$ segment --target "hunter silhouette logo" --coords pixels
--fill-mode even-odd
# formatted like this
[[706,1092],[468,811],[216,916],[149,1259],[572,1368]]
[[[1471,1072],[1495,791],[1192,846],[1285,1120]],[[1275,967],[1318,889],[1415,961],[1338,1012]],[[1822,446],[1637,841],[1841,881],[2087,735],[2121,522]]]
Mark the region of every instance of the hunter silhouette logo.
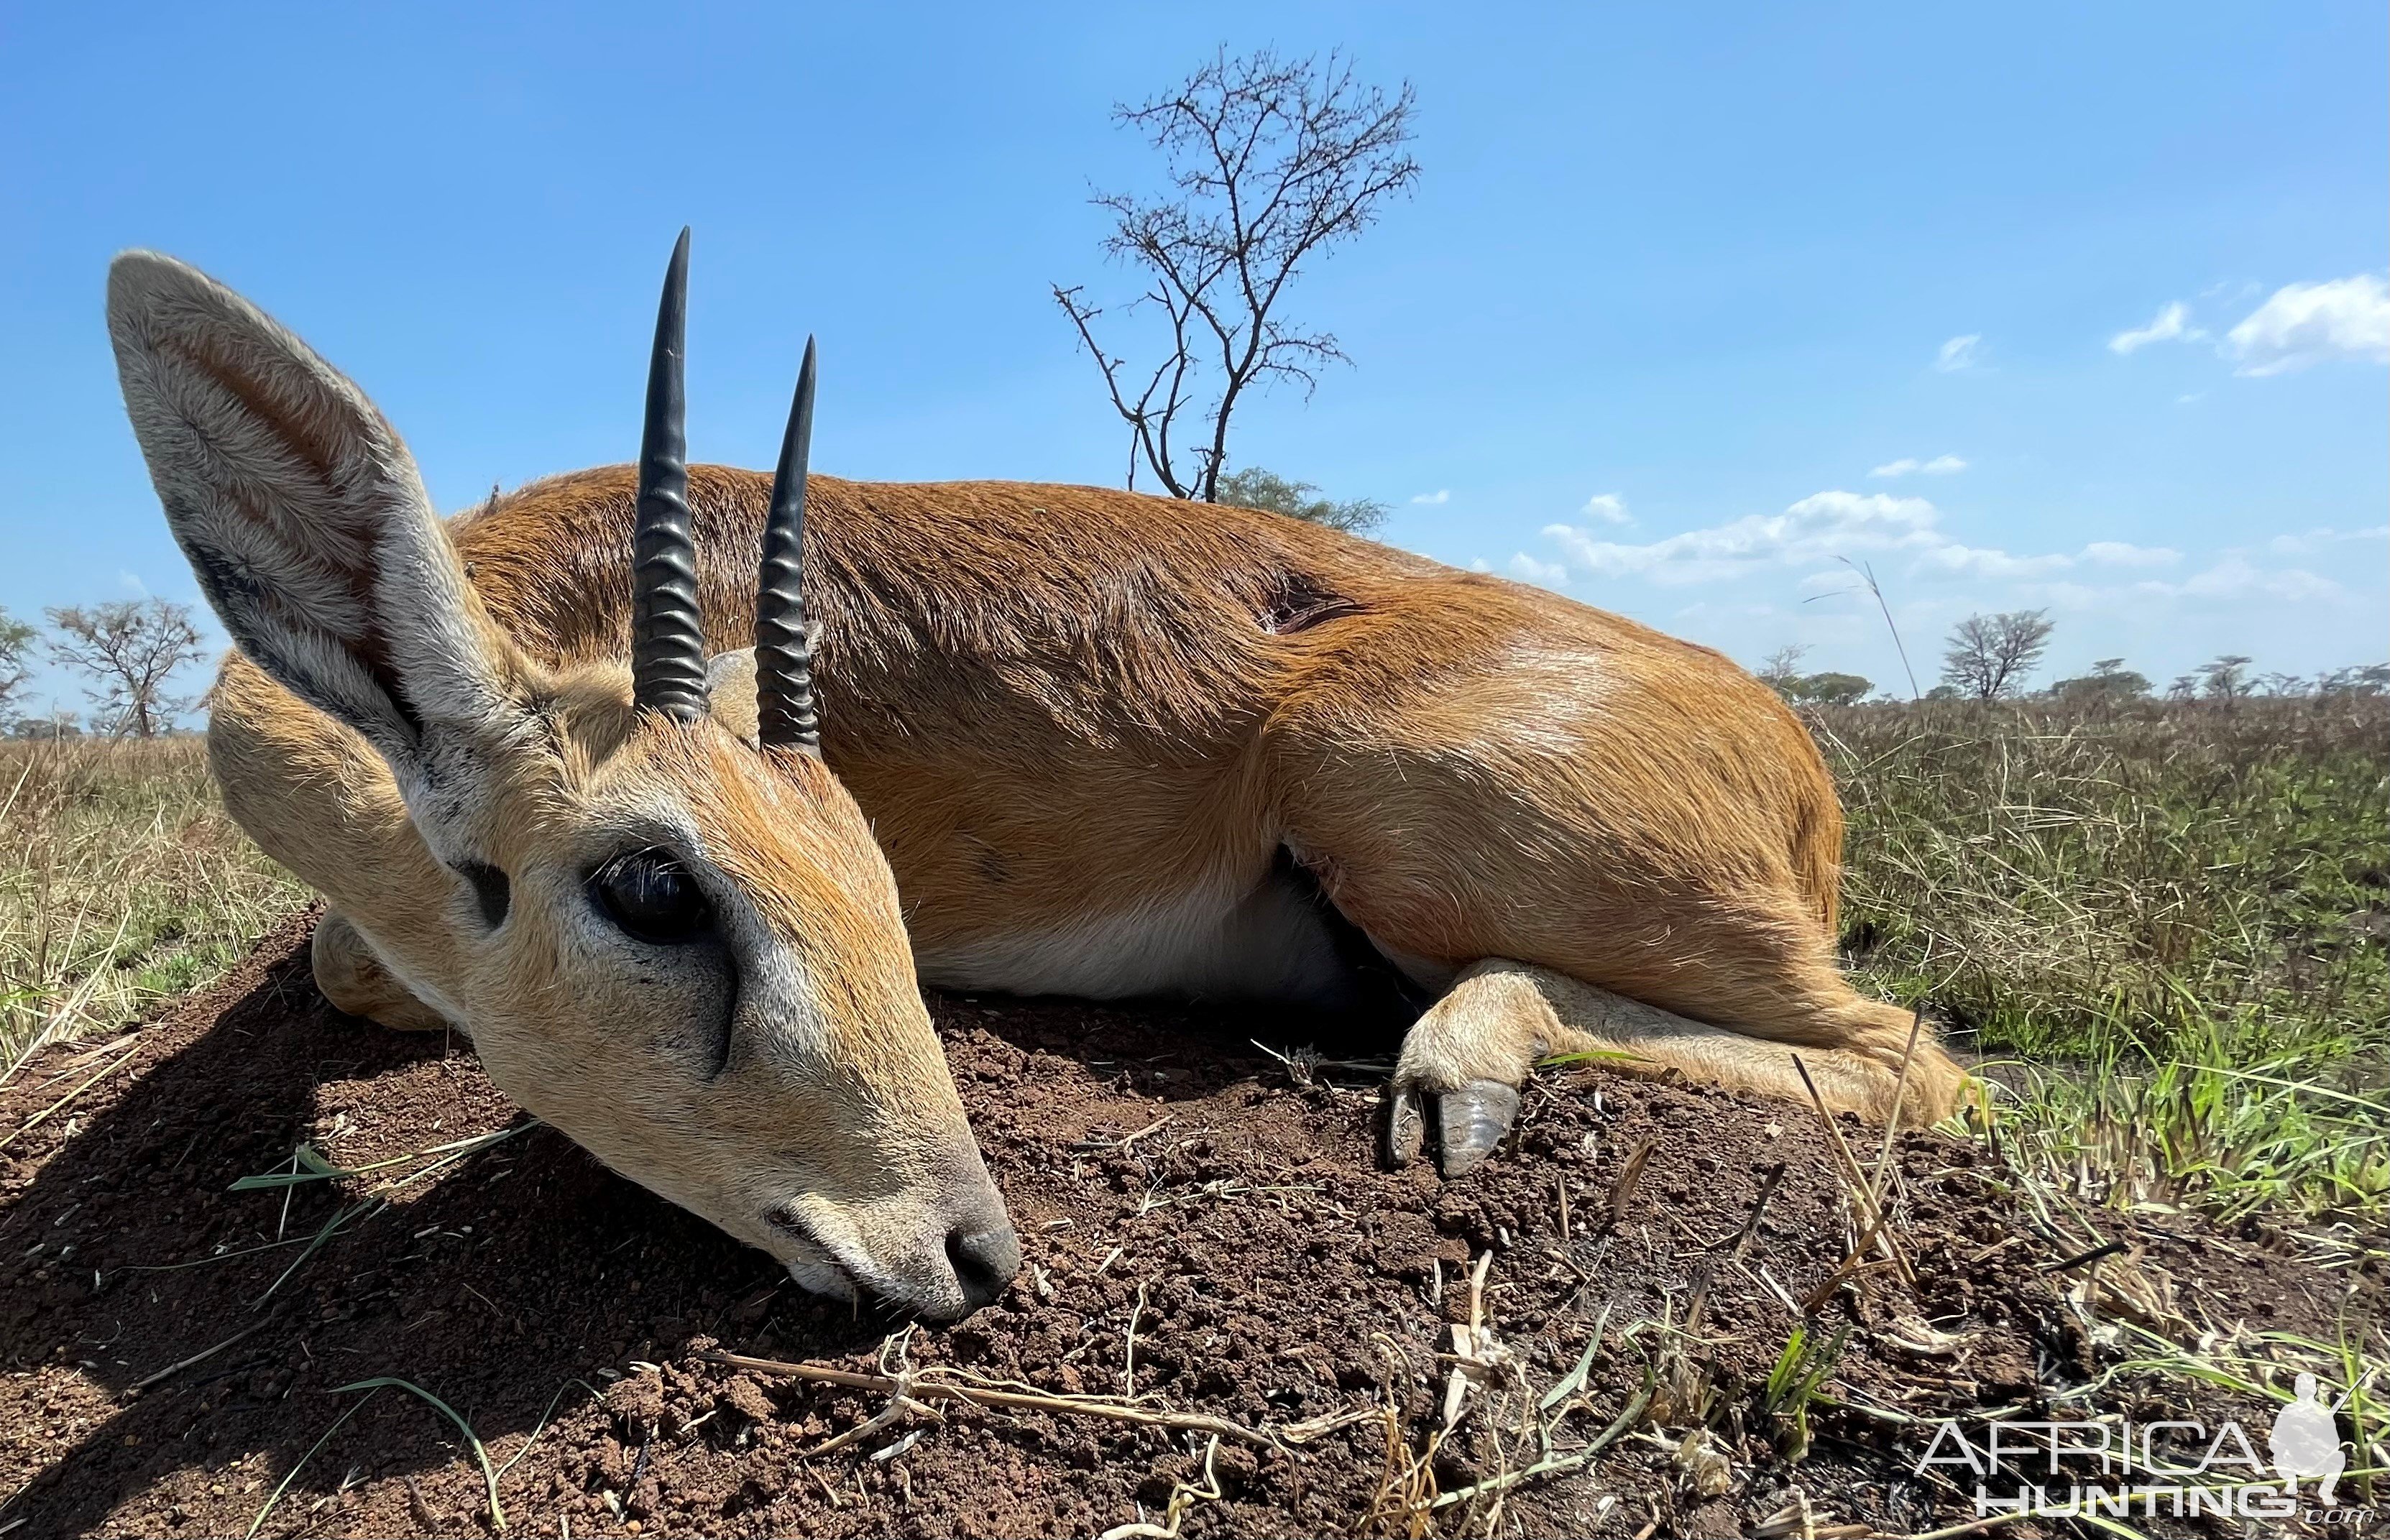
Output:
[[2295,1380],[2295,1399],[2278,1413],[2268,1444],[2276,1469],[2285,1480],[2285,1492],[2295,1495],[2300,1477],[2318,1477],[2317,1499],[2328,1505],[2346,1462],[2333,1417],[2345,1396],[2328,1408],[2320,1403],[2314,1375],[2301,1372]]

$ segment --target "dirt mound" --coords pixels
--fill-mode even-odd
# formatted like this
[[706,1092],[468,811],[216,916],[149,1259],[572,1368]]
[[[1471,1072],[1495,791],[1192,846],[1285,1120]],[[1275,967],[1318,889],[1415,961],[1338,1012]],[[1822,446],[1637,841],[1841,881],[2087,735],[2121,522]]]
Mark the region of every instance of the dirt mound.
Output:
[[[511,1534],[957,1534],[1325,1533],[1784,1534],[1842,1522],[1924,1531],[1971,1516],[1956,1486],[1913,1475],[1934,1419],[2004,1407],[2029,1418],[2094,1368],[2057,1242],[2028,1225],[1982,1149],[1929,1136],[1901,1138],[1896,1234],[1913,1286],[1882,1255],[1837,1290],[1854,1224],[1829,1136],[1810,1111],[1577,1070],[1537,1082],[1514,1150],[1459,1185],[1377,1168],[1367,1079],[1268,1056],[1315,1033],[1301,1017],[941,998],[932,1006],[990,1167],[1009,1199],[1029,1261],[1005,1301],[953,1329],[903,1331],[802,1294],[763,1257],[611,1174],[545,1127],[463,1151],[439,1148],[520,1123],[459,1041],[385,1032],[333,1013],[308,982],[302,920],[279,931],[237,976],[114,1046],[51,1052],[0,1094],[0,1529],[28,1535],[244,1534],[295,1467],[261,1533],[380,1535],[490,1530],[493,1485]],[[2330,1335],[2338,1288],[2232,1242],[2114,1229],[2253,1323]],[[1808,1337],[1822,1392],[1769,1400],[1768,1378],[1810,1296],[1824,1300]],[[309,1172],[298,1146],[366,1175],[233,1191],[240,1177]],[[819,1382],[821,1368],[896,1380],[912,1392]],[[720,1362],[718,1352],[811,1366],[816,1379]],[[1870,1165],[1875,1137],[1844,1128]]]

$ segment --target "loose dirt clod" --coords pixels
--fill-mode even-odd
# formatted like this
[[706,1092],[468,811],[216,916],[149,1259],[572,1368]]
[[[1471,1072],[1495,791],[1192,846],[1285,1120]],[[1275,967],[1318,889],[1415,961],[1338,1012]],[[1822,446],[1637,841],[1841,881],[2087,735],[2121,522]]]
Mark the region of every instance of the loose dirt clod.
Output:
[[[1979,1145],[1903,1133],[1872,1179],[1841,1150],[1851,1132],[1705,1090],[1563,1069],[1529,1099],[1512,1151],[1456,1185],[1376,1161],[1376,1086],[1335,1068],[1384,1051],[1375,1038],[1323,1046],[1308,1084],[1247,1042],[1314,1043],[1316,1019],[1163,1008],[1124,1012],[1053,1002],[932,1001],[955,1074],[1028,1253],[1021,1280],[999,1303],[951,1329],[912,1329],[803,1294],[764,1257],[610,1174],[553,1131],[523,1123],[460,1048],[340,1018],[313,991],[296,923],[220,986],[138,1032],[127,1063],[0,1154],[0,1529],[28,1535],[305,1534],[393,1535],[436,1529],[529,1535],[1233,1534],[1572,1534],[1927,1532],[1971,1517],[1966,1495],[1915,1470],[1938,1418],[2084,1416],[2162,1405],[2121,1356],[2153,1362],[2208,1329],[2249,1355],[2380,1315],[2371,1263],[2329,1277],[2257,1241],[2104,1213],[2101,1229],[2131,1251],[2052,1274],[2090,1242],[2020,1213],[2008,1174]],[[0,1133],[17,1129],[58,1095],[57,1048],[0,1094]],[[2201,1387],[2196,1409],[2213,1418],[2270,1410],[2221,1387]],[[1896,1224],[1915,1288],[1883,1259],[1845,1266]],[[1563,1227],[1559,1192],[1610,1196],[1606,1226],[1593,1199]]]

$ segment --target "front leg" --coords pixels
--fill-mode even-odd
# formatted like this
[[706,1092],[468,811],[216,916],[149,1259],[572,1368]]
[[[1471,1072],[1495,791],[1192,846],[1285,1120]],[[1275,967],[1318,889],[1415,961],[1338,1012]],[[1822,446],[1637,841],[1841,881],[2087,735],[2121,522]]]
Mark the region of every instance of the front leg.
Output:
[[1439,1165],[1446,1178],[1458,1177],[1482,1163],[1509,1132],[1521,1105],[1520,1087],[1536,1061],[1553,1051],[1575,1049],[1582,1035],[1562,1024],[1536,981],[1538,970],[1501,959],[1487,959],[1462,970],[1449,991],[1408,1030],[1389,1093],[1388,1152],[1396,1166],[1410,1164],[1423,1149],[1431,1110],[1436,1125]]
[[1600,1053],[1619,1071],[1652,1076],[1676,1072],[1696,1082],[1799,1102],[1814,1094],[1829,1111],[1855,1111],[1873,1121],[1928,1125],[1947,1111],[1965,1078],[1929,1039],[1920,1039],[1913,1076],[1886,1044],[1791,1043],[1687,1019],[1547,969],[1497,958],[1481,961],[1461,971],[1451,990],[1413,1026],[1406,1039],[1389,1095],[1389,1154],[1398,1166],[1415,1159],[1423,1147],[1432,1101],[1445,1176],[1458,1176],[1480,1165],[1509,1131],[1520,1106],[1519,1087],[1536,1061],[1553,1053]]
[[450,1024],[392,975],[353,924],[340,911],[328,908],[317,925],[311,945],[312,970],[319,990],[336,1008],[393,1029],[417,1032],[443,1030]]

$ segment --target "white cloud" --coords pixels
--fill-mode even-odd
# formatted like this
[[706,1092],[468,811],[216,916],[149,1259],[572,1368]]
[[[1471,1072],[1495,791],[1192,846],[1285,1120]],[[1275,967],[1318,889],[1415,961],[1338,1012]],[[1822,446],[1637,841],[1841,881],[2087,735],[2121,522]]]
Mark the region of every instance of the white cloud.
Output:
[[2208,334],[2202,328],[2190,327],[2188,307],[2182,302],[2170,302],[2163,307],[2146,327],[2126,330],[2114,335],[2107,344],[2110,350],[2120,354],[2128,354],[2154,342],[2176,340],[2191,341],[2204,339]]
[[2284,600],[2302,601],[2335,597],[2344,592],[2340,584],[2304,569],[2262,570],[2237,553],[2228,554],[2214,566],[2178,584],[2148,579],[2134,585],[2137,592],[2165,597],[2236,599],[2257,596]]
[[1633,521],[1620,494],[1611,493],[1596,494],[1589,498],[1580,512],[1582,516],[1617,525],[1628,524]]
[[1510,574],[1521,581],[1556,588],[1567,580],[1569,571],[1563,564],[1542,561],[1523,551],[1514,555],[1510,564]]
[[2242,552],[2229,551],[2206,569],[2178,580],[2143,578],[2122,584],[2103,584],[2064,580],[2023,582],[2013,592],[2016,601],[2113,617],[2122,610],[2153,601],[2205,601],[2233,603],[2277,601],[2306,603],[2346,598],[2348,593],[2340,584],[2302,568],[2260,568]]
[[2145,547],[2124,542],[2100,541],[2087,545],[2077,559],[2096,565],[2138,567],[2167,566],[2179,562],[2183,554],[2170,547]]
[[2335,544],[2356,541],[2390,539],[2390,524],[2344,532],[2329,527],[2320,527],[2298,533],[2287,533],[2274,537],[2268,544],[2268,549],[2281,555],[2305,555],[2322,550]]
[[1966,469],[1969,462],[1955,455],[1945,454],[1925,461],[1912,457],[1903,457],[1874,468],[1869,473],[1871,478],[1895,478],[1914,473],[1932,475],[1952,474]]
[[1562,524],[1548,525],[1543,533],[1559,545],[1572,571],[1581,575],[1640,575],[1664,584],[1715,581],[1773,563],[1818,564],[1850,552],[1877,552],[1942,544],[1945,539],[1933,529],[1940,516],[1931,503],[1920,498],[1828,491],[1792,504],[1780,516],[1751,515],[1716,526],[1692,530],[1643,545],[1598,539],[1587,530]]
[[149,592],[141,577],[132,571],[121,569],[117,575],[118,584],[126,593],[144,598],[149,597]]
[[1449,503],[1451,494],[1449,489],[1440,489],[1431,493],[1424,493],[1412,496],[1408,501],[1414,505],[1441,506]]
[[1934,366],[1939,372],[1960,372],[1975,366],[1982,339],[1981,334],[1968,334],[1951,338],[1939,348]]
[[1944,573],[2003,579],[2037,576],[2071,568],[2075,558],[2057,553],[2019,557],[1997,548],[1972,547],[1954,541],[1930,547],[1920,554],[1916,565],[1919,570]]
[[2295,283],[2282,287],[2229,333],[2225,352],[2239,362],[2238,374],[2261,377],[2294,371],[2332,358],[2390,362],[2390,286],[2375,274],[2358,274],[2348,277],[2311,284]]
[[[1803,498],[1774,517],[1754,515],[1637,545],[1607,539],[1586,528],[1555,523],[1542,532],[1558,547],[1567,577],[1639,577],[1668,587],[1716,582],[1775,567],[1812,568],[1804,584],[1813,588],[1843,579],[1835,563],[1842,558],[1906,555],[1911,575],[2017,581],[2042,578],[2081,568],[2160,568],[2179,562],[2181,552],[2116,541],[2093,542],[2074,552],[2019,553],[1966,544],[1944,529],[1941,511],[1924,498],[1833,490]],[[1540,561],[1533,581],[1556,583]],[[1535,558],[1523,556],[1513,559],[1513,571]]]

